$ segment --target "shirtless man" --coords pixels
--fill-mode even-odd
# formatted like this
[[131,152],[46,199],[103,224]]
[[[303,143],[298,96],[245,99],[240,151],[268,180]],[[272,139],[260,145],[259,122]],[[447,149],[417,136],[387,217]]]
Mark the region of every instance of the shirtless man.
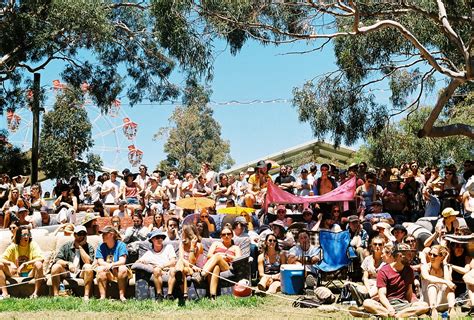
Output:
[[329,176],[329,172],[330,168],[328,164],[322,164],[320,167],[321,174],[320,178],[316,179],[313,185],[313,189],[314,195],[323,195],[331,191],[337,187],[336,181],[331,177]]

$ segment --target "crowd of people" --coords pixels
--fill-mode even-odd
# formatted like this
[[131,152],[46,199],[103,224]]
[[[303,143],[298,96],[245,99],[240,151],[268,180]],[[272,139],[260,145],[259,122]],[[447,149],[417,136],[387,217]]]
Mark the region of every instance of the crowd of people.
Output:
[[[458,300],[463,300],[474,307],[474,267],[465,242],[448,241],[447,235],[469,235],[474,228],[474,219],[470,216],[474,210],[474,161],[466,160],[459,171],[454,165],[421,167],[415,160],[392,168],[370,168],[363,162],[342,169],[330,164],[303,166],[294,171],[291,166],[282,165],[274,177],[269,174],[272,164],[262,161],[238,175],[215,173],[209,164],[203,163],[199,173],[170,171],[166,174],[159,170],[148,174],[146,166],[140,165],[138,173],[134,174],[127,169],[98,175],[90,172],[84,182],[74,176],[68,183],[59,180],[51,193],[43,191],[39,183],[27,187],[28,177],[19,176],[11,179],[6,173],[0,176],[0,225],[12,231],[12,243],[3,254],[0,263],[0,284],[4,298],[9,296],[4,282],[8,276],[28,274],[39,279],[43,277],[41,253],[31,236],[30,229],[58,224],[61,232],[71,235],[71,241],[61,250],[51,270],[53,281],[53,294],[57,295],[61,276],[83,277],[86,286],[85,299],[89,297],[93,278],[97,276],[100,298],[106,298],[107,281],[118,280],[120,299],[124,300],[127,279],[133,275],[127,266],[133,242],[149,240],[151,244],[149,252],[137,258],[140,263],[152,265],[157,299],[164,299],[162,276],[168,274],[168,297],[177,291],[187,295],[186,276],[192,275],[196,281],[209,281],[209,296],[216,297],[220,272],[232,269],[232,262],[243,254],[231,239],[237,237],[249,237],[251,242],[250,253],[253,259],[251,272],[260,293],[274,293],[280,290],[280,266],[284,264],[302,264],[307,268],[306,287],[313,290],[318,271],[315,267],[321,259],[320,247],[310,239],[321,230],[340,232],[346,230],[350,233],[350,245],[355,253],[349,289],[360,307],[371,313],[390,315],[412,315],[430,311],[435,317],[443,304],[452,313]],[[263,205],[270,180],[283,190],[300,197],[325,195],[354,177],[356,182],[355,199],[346,205],[337,202],[306,205],[288,204],[271,204],[268,209]],[[409,233],[403,223],[414,222],[423,217],[438,218],[433,234],[419,247],[416,235]],[[99,216],[111,216],[111,225],[102,230],[103,242],[95,252],[87,241],[87,235],[99,234],[95,219]],[[187,197],[210,198],[216,202],[214,206],[195,211],[179,207],[179,200]],[[216,212],[225,207],[249,207],[227,223],[219,223]],[[201,238],[219,238],[204,256]],[[122,231],[120,221],[125,217],[131,217],[134,225]],[[169,245],[170,241],[180,241],[178,253]],[[144,225],[143,216],[152,216],[152,223]],[[84,219],[78,222],[77,213],[87,211]]]

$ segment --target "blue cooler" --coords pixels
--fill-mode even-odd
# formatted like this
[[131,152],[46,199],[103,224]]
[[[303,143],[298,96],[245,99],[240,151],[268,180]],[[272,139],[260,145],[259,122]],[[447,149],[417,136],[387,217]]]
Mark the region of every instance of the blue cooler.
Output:
[[302,294],[304,287],[304,268],[302,265],[288,264],[283,264],[280,269],[281,289],[282,293],[289,295],[293,295]]

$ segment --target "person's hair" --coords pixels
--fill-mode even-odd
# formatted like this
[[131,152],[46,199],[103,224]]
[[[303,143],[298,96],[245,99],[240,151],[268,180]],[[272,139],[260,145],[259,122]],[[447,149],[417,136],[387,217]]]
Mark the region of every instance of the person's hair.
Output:
[[120,232],[121,226],[121,220],[120,216],[113,216],[111,220],[112,226],[113,224],[114,219],[116,222],[118,219],[118,226],[117,228]]
[[15,240],[15,244],[19,245],[22,237],[21,236],[23,230],[27,230],[28,231],[29,241],[33,240],[32,239],[32,236],[31,231],[28,227],[24,226],[21,226],[17,228],[14,240]]
[[12,196],[14,191],[17,191],[18,193],[18,199],[20,199],[19,189],[16,187],[15,187],[11,189],[8,197],[9,202],[12,202],[13,200],[13,196]]
[[166,224],[167,229],[169,226],[170,221],[172,221],[176,222],[176,223],[179,229],[179,220],[177,218],[173,217],[172,217],[170,218],[169,218]]
[[310,236],[308,230],[304,229],[302,229],[298,231],[296,239],[300,239],[299,238],[300,235],[305,233],[306,234],[307,234],[309,238]]
[[433,249],[437,249],[439,254],[444,258],[448,255],[449,251],[448,250],[445,246],[441,245],[437,244],[439,245],[434,245],[430,248]]
[[261,247],[263,253],[266,253],[268,249],[267,242],[269,237],[271,236],[275,238],[276,242],[275,246],[275,250],[276,252],[280,252],[280,249],[277,237],[272,233],[270,233],[266,235],[265,240]]
[[201,242],[201,236],[198,231],[197,227],[193,224],[190,224],[183,226],[182,234],[182,238],[186,238],[190,240],[192,240],[195,235],[198,239],[198,242]]
[[[164,218],[162,214],[158,212],[155,212],[154,216],[153,214],[153,223],[152,221],[153,227],[155,227],[159,228],[164,226]],[[161,221],[161,225],[159,227],[157,224],[155,219],[157,215],[161,216],[162,217]]]
[[41,185],[39,183],[36,183],[32,184],[30,189],[37,188],[39,193],[40,198],[41,197],[42,191]]
[[220,235],[221,238],[223,232],[226,230],[230,231],[232,235],[231,240],[231,245],[235,245],[234,244],[233,238],[232,240],[234,234],[232,229],[231,227],[226,225],[227,226],[224,226],[220,232],[219,236]]
[[207,223],[200,221],[198,221],[196,225],[196,229],[197,227],[197,225],[200,224],[202,225],[202,233],[201,231],[200,233],[198,229],[198,233],[202,238],[209,238],[209,232],[208,228]]
[[132,220],[133,218],[133,217],[137,217],[138,218],[143,222],[143,217],[140,211],[137,210],[133,215]]
[[371,255],[373,252],[373,245],[375,241],[381,241],[382,243],[382,251],[386,244],[386,239],[380,236],[380,235],[376,235],[378,236],[373,237],[371,241],[370,242],[369,251]]

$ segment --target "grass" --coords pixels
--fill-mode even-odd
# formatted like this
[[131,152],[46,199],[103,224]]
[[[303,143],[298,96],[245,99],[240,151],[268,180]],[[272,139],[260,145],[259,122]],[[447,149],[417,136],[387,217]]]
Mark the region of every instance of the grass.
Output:
[[231,296],[223,296],[214,301],[207,299],[202,299],[194,301],[188,301],[185,306],[178,306],[176,301],[165,301],[158,303],[151,300],[137,300],[131,299],[123,303],[117,300],[104,300],[92,299],[85,303],[81,298],[73,297],[61,297],[57,298],[47,297],[41,297],[37,299],[25,299],[13,298],[4,300],[0,302],[0,312],[13,312],[21,310],[23,312],[52,311],[94,312],[121,312],[136,313],[164,311],[178,311],[209,310],[251,308],[256,308],[264,303],[264,299],[255,296],[243,299],[238,299]]

